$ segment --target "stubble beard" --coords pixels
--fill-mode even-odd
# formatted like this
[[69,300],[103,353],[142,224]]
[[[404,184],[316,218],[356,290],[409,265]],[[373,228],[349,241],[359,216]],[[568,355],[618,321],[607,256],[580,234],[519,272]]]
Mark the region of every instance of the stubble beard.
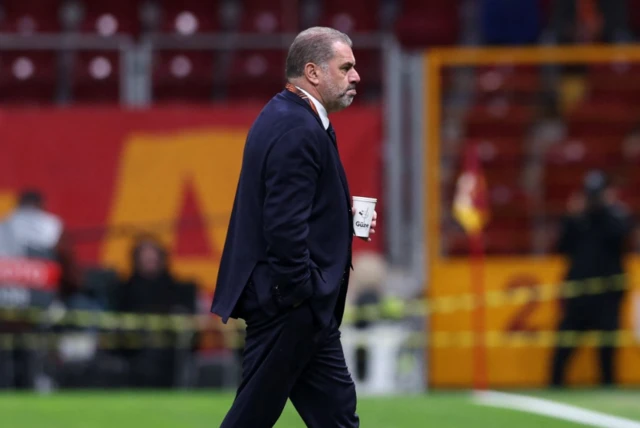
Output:
[[329,89],[330,99],[332,100],[330,106],[326,109],[331,112],[336,112],[344,109],[350,106],[353,101],[355,96],[348,94],[348,90],[355,89],[355,85],[349,85],[344,91],[339,88],[335,85],[331,84],[328,89]]

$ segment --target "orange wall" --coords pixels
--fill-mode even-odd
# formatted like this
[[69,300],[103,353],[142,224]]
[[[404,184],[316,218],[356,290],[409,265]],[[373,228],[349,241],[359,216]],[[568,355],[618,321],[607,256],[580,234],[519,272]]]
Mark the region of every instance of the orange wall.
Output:
[[[552,349],[548,346],[531,345],[519,347],[488,347],[487,352],[487,368],[488,380],[491,386],[544,386],[548,380],[549,365]],[[561,280],[564,266],[561,260],[556,258],[515,258],[490,258],[486,260],[482,277],[486,291],[506,290],[543,284],[556,284]],[[512,304],[486,310],[485,321],[486,331],[495,331],[507,336],[514,330],[553,331],[560,315],[560,308],[555,300],[516,305]],[[429,354],[430,384],[439,387],[453,386],[466,387],[473,385],[473,350],[469,347],[453,347],[431,346]],[[431,298],[472,293],[470,265],[467,260],[435,260],[431,267],[429,294]],[[430,318],[430,337],[439,332],[473,332],[474,312],[461,310],[451,313],[434,313]],[[568,381],[573,384],[590,384],[597,380],[596,354],[593,348],[586,348],[578,351],[568,373]],[[621,349],[617,358],[619,379],[626,384],[640,384],[640,346],[629,346]],[[627,300],[622,311],[622,328],[631,328],[630,304]],[[632,279],[640,273],[640,257],[635,257],[628,262]]]

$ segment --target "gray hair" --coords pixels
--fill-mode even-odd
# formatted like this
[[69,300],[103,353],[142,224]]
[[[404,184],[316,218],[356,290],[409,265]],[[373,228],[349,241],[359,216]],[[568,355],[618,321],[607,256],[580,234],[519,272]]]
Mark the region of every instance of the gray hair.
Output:
[[299,77],[304,74],[304,68],[307,63],[311,62],[325,68],[327,63],[334,55],[333,46],[335,42],[343,42],[352,48],[352,40],[345,34],[332,28],[326,27],[312,27],[298,34],[290,47],[286,61],[286,67],[285,72],[288,79]]

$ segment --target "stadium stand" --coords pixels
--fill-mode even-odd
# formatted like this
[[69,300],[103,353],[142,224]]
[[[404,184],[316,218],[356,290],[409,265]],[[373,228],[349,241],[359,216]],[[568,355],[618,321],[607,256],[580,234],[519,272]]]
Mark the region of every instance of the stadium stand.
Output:
[[[127,36],[138,42],[156,34],[187,36],[208,34],[258,34],[273,35],[294,33],[309,25],[329,25],[353,34],[377,34],[386,29],[395,30],[400,39],[410,45],[453,44],[457,38],[458,9],[451,4],[434,1],[407,1],[399,3],[382,0],[378,2],[381,7],[369,7],[370,2],[360,1],[346,3],[335,0],[308,0],[300,2],[298,10],[286,7],[279,3],[266,3],[259,0],[227,1],[210,0],[204,1],[191,0],[179,2],[159,0],[117,0],[113,1],[53,0],[36,1],[2,0],[0,4],[0,34],[83,34],[109,39],[115,36]],[[150,61],[151,99],[158,102],[187,101],[205,102],[217,99],[244,101],[254,98],[262,100],[282,85],[284,51],[248,50],[210,51],[190,49],[153,49]],[[22,53],[8,52],[2,55],[0,85],[3,102],[37,103],[78,101],[83,102],[117,103],[120,99],[122,59],[113,51],[84,49],[81,53],[71,49],[64,55],[51,51],[42,52],[30,51]],[[382,56],[379,49],[359,49],[357,53],[359,66],[368,71],[360,90],[362,100],[378,100],[382,92]],[[437,16],[432,27],[423,27],[419,18],[425,14]]]
[[[568,97],[560,90],[554,102],[559,110],[556,120],[563,129],[559,137],[543,143],[533,152],[525,147],[538,126],[545,127],[540,107],[550,84],[548,70],[529,65],[479,67],[473,70],[471,81],[461,83],[468,99],[458,111],[460,141],[450,148],[453,156],[466,144],[479,144],[493,206],[499,214],[489,226],[489,252],[513,251],[530,252],[533,239],[520,231],[523,224],[531,224],[540,214],[556,216],[563,211],[568,195],[575,189],[587,168],[600,167],[614,174],[621,184],[621,193],[632,206],[640,205],[640,200],[630,191],[637,183],[633,172],[640,156],[633,138],[639,115],[634,103],[640,94],[640,85],[635,78],[638,66],[621,61],[617,63],[554,70],[561,89],[571,79],[574,93]],[[300,0],[295,10],[279,3],[258,1],[188,0],[180,2],[165,0],[0,0],[0,34],[7,35],[79,33],[110,40],[119,35],[130,36],[137,47],[156,36],[187,37],[198,35],[263,35],[271,37],[296,32],[309,25],[329,25],[352,34],[380,34],[390,30],[407,49],[456,44],[461,40],[462,3],[431,0],[376,1],[377,8],[362,0],[347,3],[337,0]],[[285,51],[277,49],[225,49],[217,50],[168,48],[152,46],[147,61],[138,61],[133,68],[139,73],[148,73],[149,99],[155,103],[178,102],[252,102],[265,100],[282,86]],[[93,49],[59,51],[0,48],[0,102],[7,105],[52,104],[57,102],[120,103],[124,83],[122,72],[126,65],[117,50]],[[380,49],[356,48],[357,67],[366,71],[356,102],[380,101],[383,85],[383,59]],[[529,41],[548,24],[552,1],[539,1],[535,27],[526,27]],[[460,90],[461,84],[450,69],[443,77],[446,91]],[[640,29],[637,0],[630,3],[632,29]],[[453,172],[444,185],[444,198],[450,201],[455,184]],[[452,237],[451,252],[465,251]],[[541,173],[531,172],[530,164],[540,162]],[[491,34],[498,44],[511,36]]]

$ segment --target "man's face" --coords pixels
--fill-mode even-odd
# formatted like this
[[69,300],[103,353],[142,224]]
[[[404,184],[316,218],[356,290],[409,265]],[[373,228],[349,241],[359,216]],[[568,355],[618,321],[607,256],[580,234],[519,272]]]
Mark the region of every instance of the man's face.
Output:
[[329,60],[325,67],[320,67],[318,90],[322,97],[326,109],[330,113],[339,111],[349,106],[352,102],[356,94],[356,84],[361,80],[355,68],[355,59],[351,48],[346,44],[342,42],[335,42],[333,46],[334,52],[333,58]]
[[162,258],[159,249],[151,244],[144,244],[141,249],[139,255],[139,271],[142,276],[146,278],[152,278],[157,276],[161,273],[163,268],[162,263]]

